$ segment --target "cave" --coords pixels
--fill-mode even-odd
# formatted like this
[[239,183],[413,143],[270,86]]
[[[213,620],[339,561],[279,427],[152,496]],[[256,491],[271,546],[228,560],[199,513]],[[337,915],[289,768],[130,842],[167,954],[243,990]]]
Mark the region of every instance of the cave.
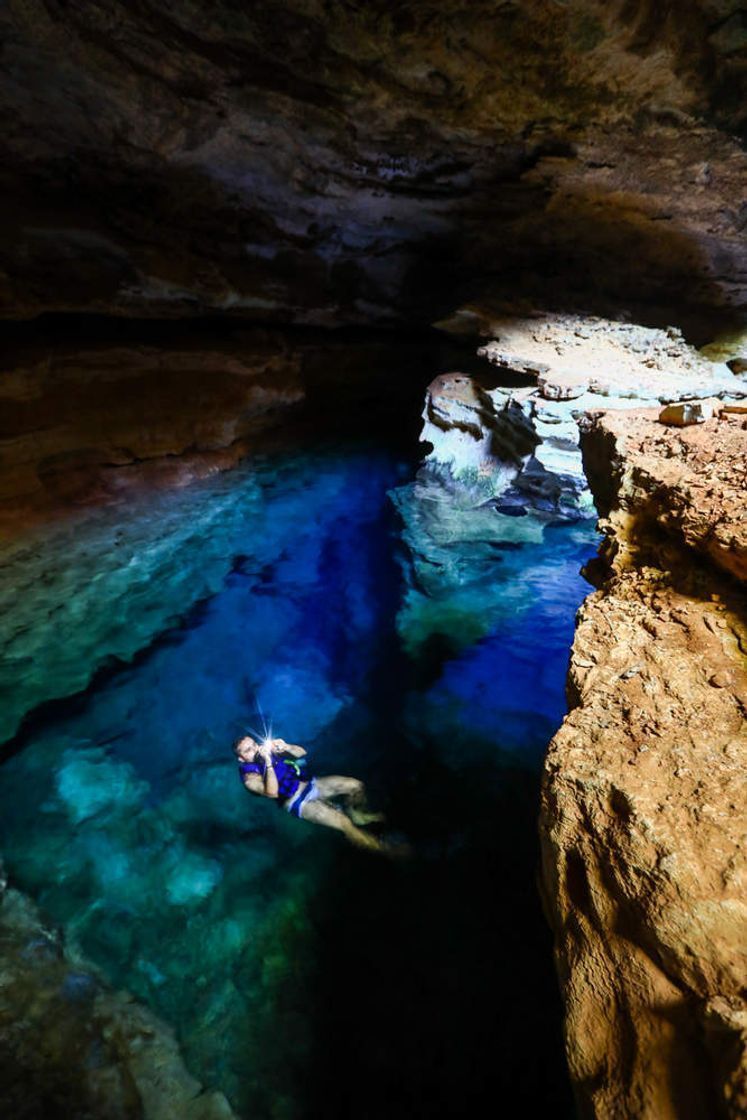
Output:
[[600,1120],[737,1120],[747,1112],[745,848],[747,695],[747,15],[734,0],[409,0],[399,5],[353,0],[8,0],[1,13],[0,152],[0,1113],[24,1120],[349,1120],[445,1120],[490,1111]]

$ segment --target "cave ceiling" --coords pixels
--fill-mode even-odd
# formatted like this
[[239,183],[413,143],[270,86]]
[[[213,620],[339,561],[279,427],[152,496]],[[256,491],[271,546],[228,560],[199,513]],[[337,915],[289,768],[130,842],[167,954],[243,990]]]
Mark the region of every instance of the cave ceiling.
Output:
[[269,323],[397,325],[432,322],[456,307],[477,299],[578,307],[603,313],[626,308],[649,320],[737,319],[747,306],[747,13],[733,0],[416,0],[398,5],[340,0],[74,0],[7,0],[0,15],[2,78],[0,297],[3,317],[26,319],[47,311],[166,317],[224,314]]

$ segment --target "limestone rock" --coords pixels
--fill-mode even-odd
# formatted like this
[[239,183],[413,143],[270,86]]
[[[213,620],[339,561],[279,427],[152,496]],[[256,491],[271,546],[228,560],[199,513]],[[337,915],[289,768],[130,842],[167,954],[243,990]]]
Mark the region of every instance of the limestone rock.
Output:
[[[537,311],[530,314],[493,310],[487,305],[473,309],[476,332],[492,339],[477,352],[502,370],[525,373],[536,378],[544,397],[562,400],[571,395],[579,401],[578,410],[594,407],[631,407],[631,401],[665,403],[706,397],[747,396],[745,387],[719,355],[707,348],[702,354],[685,341],[679,328],[657,329],[597,316]],[[585,384],[588,394],[573,389]]]
[[576,399],[584,395],[589,390],[589,382],[573,371],[559,370],[540,374],[538,378],[538,387],[542,397],[549,400],[569,400]]
[[703,401],[682,401],[664,407],[659,414],[658,419],[660,423],[672,425],[678,427],[684,427],[694,424],[702,423],[706,420],[713,418],[715,410],[713,404]]
[[466,374],[452,373],[438,376],[429,386],[426,394],[421,441],[431,446],[425,461],[430,468],[442,468],[453,479],[462,484],[485,490],[486,494],[499,494],[519,474],[539,441],[531,422],[510,396],[492,395]]
[[581,435],[585,461],[608,539],[594,573],[602,584],[580,610],[567,683],[571,711],[551,745],[545,765],[541,817],[543,899],[555,934],[556,957],[566,1010],[566,1048],[582,1115],[649,1120],[679,1120],[720,1115],[737,1120],[747,1110],[747,1006],[744,1000],[747,935],[745,832],[747,825],[747,595],[747,524],[744,513],[747,437],[740,418],[724,415],[681,430],[660,425],[653,411],[590,416]]
[[23,346],[5,352],[0,371],[0,529],[12,534],[21,525],[56,510],[117,501],[137,489],[179,486],[234,465],[248,450],[255,435],[273,424],[288,407],[302,400],[301,359],[277,333],[255,332],[241,341],[196,345],[120,345],[72,344]]
[[619,563],[634,563],[641,529],[645,535],[662,534],[707,556],[723,571],[740,580],[747,580],[747,434],[741,414],[722,410],[717,418],[672,432],[659,423],[656,412],[609,413],[590,415],[582,424],[582,447],[587,474],[610,539],[605,555],[619,557]]

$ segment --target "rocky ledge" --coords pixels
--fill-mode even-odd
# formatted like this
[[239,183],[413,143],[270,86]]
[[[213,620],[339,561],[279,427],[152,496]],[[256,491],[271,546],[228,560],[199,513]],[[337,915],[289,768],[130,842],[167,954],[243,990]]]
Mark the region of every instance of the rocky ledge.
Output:
[[689,429],[662,425],[657,410],[592,415],[581,438],[588,474],[607,538],[593,574],[599,588],[580,610],[568,681],[570,712],[551,745],[545,765],[541,811],[542,891],[555,936],[557,964],[565,1002],[567,1055],[582,1117],[655,1118],[743,1117],[747,1110],[747,1007],[744,996],[747,908],[745,904],[747,641],[745,470],[747,463],[747,416],[726,410]]

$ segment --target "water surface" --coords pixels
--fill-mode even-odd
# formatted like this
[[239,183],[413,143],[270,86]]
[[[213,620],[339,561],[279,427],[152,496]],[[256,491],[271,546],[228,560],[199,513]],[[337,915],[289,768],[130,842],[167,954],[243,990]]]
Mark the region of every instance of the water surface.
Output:
[[[3,628],[32,672],[34,701],[78,690],[74,698],[43,707],[15,740],[0,783],[0,845],[14,882],[32,895],[86,957],[175,1027],[191,1071],[225,1093],[245,1117],[457,1117],[485,1107],[514,1114],[532,1107],[572,1115],[562,1054],[559,1001],[535,885],[538,775],[542,752],[564,713],[563,688],[575,610],[588,589],[578,570],[596,546],[592,527],[536,524],[518,540],[509,520],[467,574],[427,595],[418,585],[391,492],[410,501],[413,466],[386,448],[329,445],[268,456],[190,490],[87,516],[66,549],[40,539],[6,568],[6,586],[23,569],[28,591],[5,609]],[[365,854],[245,793],[236,777],[230,742],[256,721],[255,698],[274,721],[276,733],[307,746],[317,772],[359,775],[415,854],[401,863]]]

